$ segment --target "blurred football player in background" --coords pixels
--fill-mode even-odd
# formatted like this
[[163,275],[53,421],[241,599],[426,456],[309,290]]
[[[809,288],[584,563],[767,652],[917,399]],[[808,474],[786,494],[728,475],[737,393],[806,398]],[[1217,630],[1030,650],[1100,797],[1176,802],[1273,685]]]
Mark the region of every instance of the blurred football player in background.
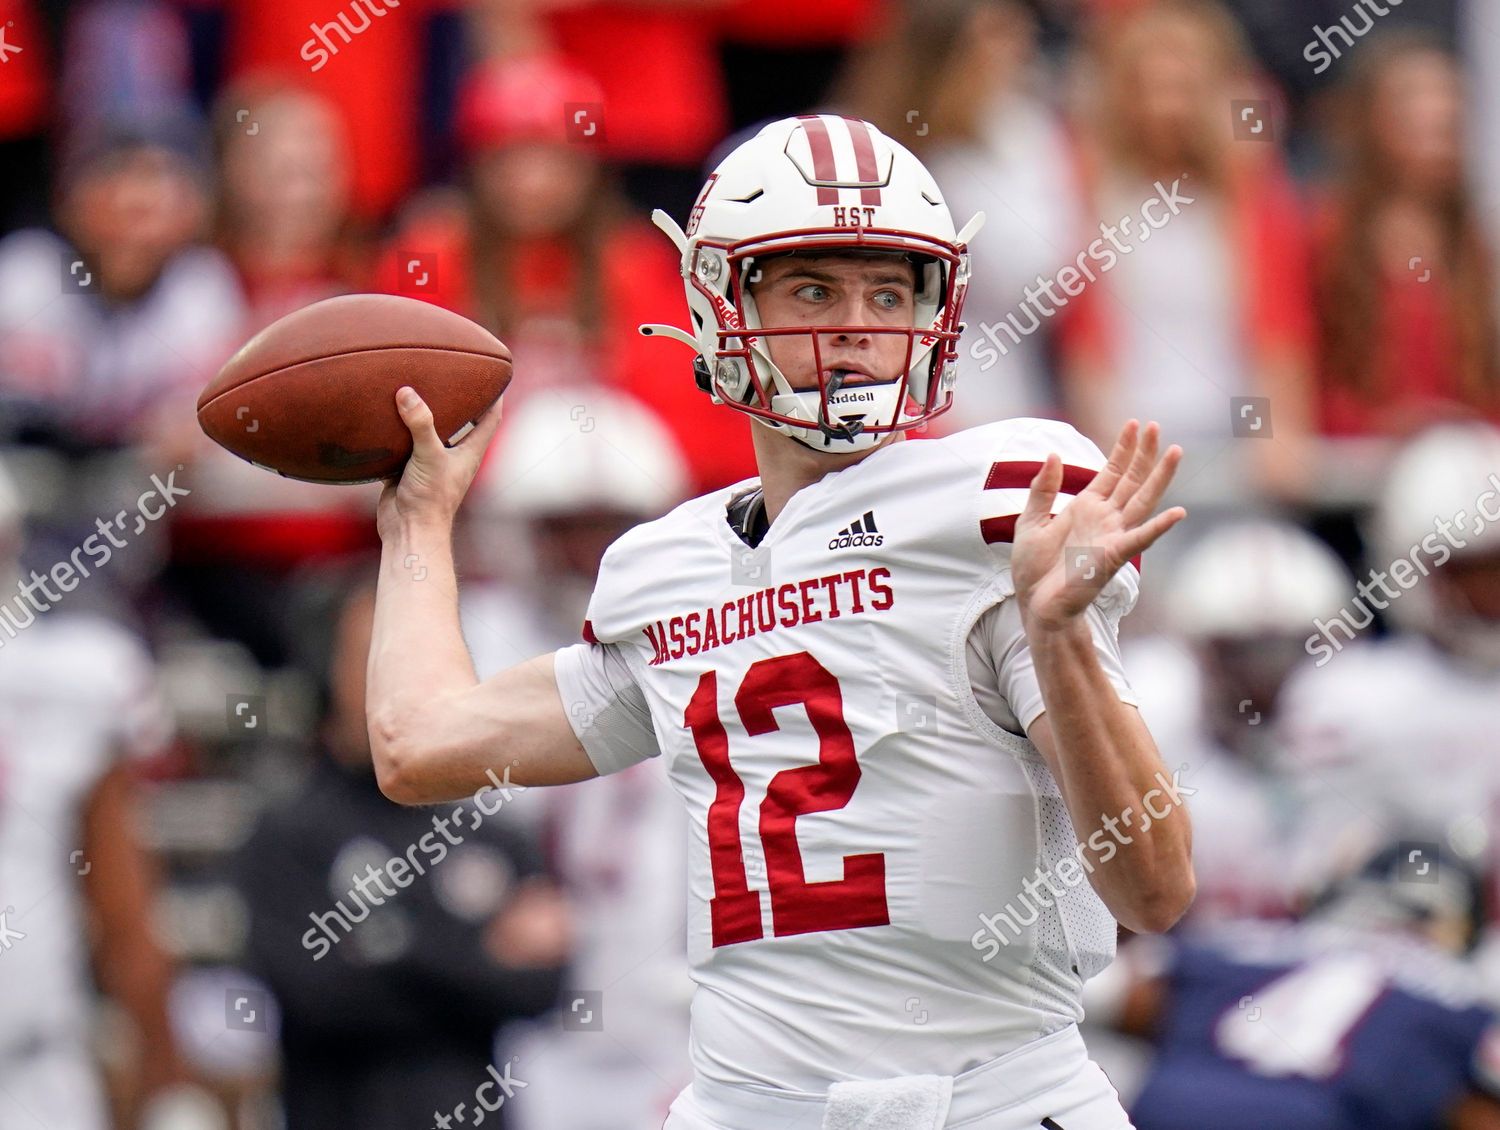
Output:
[[1355,593],[1340,559],[1322,542],[1291,523],[1264,519],[1225,523],[1204,534],[1165,569],[1157,607],[1164,618],[1164,633],[1127,642],[1123,650],[1142,711],[1169,765],[1184,766],[1184,779],[1195,791],[1189,803],[1195,822],[1194,853],[1197,895],[1190,913],[1193,919],[1287,915],[1298,893],[1291,851],[1299,821],[1295,781],[1285,766],[1279,704],[1283,684],[1296,668],[1312,662],[1303,645],[1313,621],[1335,615]]
[[[339,588],[334,616],[310,630],[326,633],[328,661],[320,757],[301,793],[287,805],[268,810],[241,854],[242,889],[251,913],[250,965],[273,989],[280,1010],[284,1101],[288,1130],[314,1130],[343,1125],[395,1130],[427,1125],[464,1103],[477,1116],[475,1089],[488,1084],[497,1027],[512,1019],[540,1015],[553,1005],[561,987],[571,928],[561,897],[540,866],[534,845],[514,827],[487,818],[510,800],[503,791],[437,812],[395,808],[382,798],[373,774],[364,717],[364,673],[371,632],[372,589],[358,580]],[[500,1126],[510,1113],[493,1085],[486,1098],[499,1100]]]
[[1486,916],[1483,879],[1451,853],[1393,844],[1324,890],[1300,923],[1238,922],[1161,938],[1135,939],[1087,993],[1090,1015],[1155,1043],[1158,1055],[1130,1113],[1139,1130],[1493,1130],[1500,1127],[1500,1025],[1492,1001],[1481,998],[1474,969],[1460,960],[1472,945]]
[[[1494,736],[1500,732],[1500,431],[1481,422],[1437,426],[1417,436],[1393,459],[1370,527],[1370,572],[1359,580],[1359,595],[1339,614],[1312,621],[1305,647],[1316,662],[1297,671],[1282,697],[1289,770],[1296,774],[1306,805],[1302,858],[1336,868],[1399,833],[1440,843],[1463,859],[1481,860],[1491,874],[1500,849],[1492,824],[1500,807],[1500,761],[1494,756]],[[1378,614],[1394,629],[1388,638],[1367,642]]]
[[[680,804],[658,763],[648,761],[596,782],[531,792],[500,815],[538,824],[573,913],[577,940],[570,983],[587,996],[561,1000],[561,1012],[512,1045],[532,1086],[515,1113],[521,1130],[659,1130],[671,1100],[689,1082],[688,1007],[692,989],[684,949],[684,822]],[[626,529],[666,512],[686,495],[687,471],[670,432],[640,402],[597,385],[523,393],[507,407],[504,431],[472,493],[460,531],[466,577],[481,569],[496,580],[465,583],[460,603],[463,631],[480,678],[575,640],[605,551]],[[596,1016],[580,1024],[585,1009]]]
[[[172,737],[172,722],[156,686],[153,661],[137,635],[119,624],[61,606],[40,614],[17,589],[23,583],[35,591],[36,573],[26,579],[19,568],[23,521],[21,495],[6,468],[0,463],[0,754],[0,997],[5,1006],[0,1031],[0,1125],[82,1130],[136,1126],[152,1103],[168,1103],[187,1078],[167,1017],[172,964],[153,932],[157,868],[135,831],[137,795],[129,762],[161,752]],[[96,997],[95,984],[120,1013],[114,1044],[106,1050],[97,1039],[104,1010]],[[113,1094],[108,1097],[100,1072],[100,1056],[107,1053]]]

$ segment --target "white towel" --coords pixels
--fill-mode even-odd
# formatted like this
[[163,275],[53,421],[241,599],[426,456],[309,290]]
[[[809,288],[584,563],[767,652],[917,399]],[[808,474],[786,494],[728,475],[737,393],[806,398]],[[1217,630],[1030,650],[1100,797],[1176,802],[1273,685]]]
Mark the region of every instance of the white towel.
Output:
[[946,1123],[952,1097],[953,1076],[916,1075],[883,1080],[838,1082],[830,1087],[821,1130],[941,1130]]

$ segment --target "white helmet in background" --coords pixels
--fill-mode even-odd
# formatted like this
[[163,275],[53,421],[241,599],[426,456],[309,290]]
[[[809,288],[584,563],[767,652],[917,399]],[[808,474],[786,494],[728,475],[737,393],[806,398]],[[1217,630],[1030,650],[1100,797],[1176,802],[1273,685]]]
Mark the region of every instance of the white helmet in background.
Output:
[[645,519],[659,516],[684,498],[688,483],[687,468],[675,438],[652,410],[625,394],[599,386],[582,386],[572,389],[545,389],[508,403],[492,457],[474,484],[472,502],[482,514],[525,519],[568,514],[588,510],[608,510]]
[[1390,602],[1389,615],[1399,626],[1432,636],[1454,651],[1491,666],[1500,666],[1500,624],[1464,608],[1460,594],[1445,590],[1440,569],[1443,562],[1477,556],[1500,556],[1500,430],[1481,421],[1441,424],[1423,432],[1406,444],[1393,460],[1372,521],[1370,541],[1377,568],[1385,569],[1399,559],[1415,559],[1421,572],[1429,572]]
[[[968,242],[983,224],[981,213],[959,233],[934,179],[913,153],[862,120],[829,114],[811,114],[772,122],[732,151],[709,177],[697,199],[685,232],[660,209],[652,217],[678,247],[692,324],[690,331],[659,325],[641,326],[641,333],[666,335],[693,346],[698,384],[716,402],[733,407],[821,452],[846,453],[870,449],[889,433],[916,427],[951,405],[962,306],[969,276]],[[749,289],[757,262],[789,253],[884,253],[910,256],[917,269],[916,308],[912,327],[763,326]],[[908,360],[899,378],[842,389],[847,373],[823,366],[818,336],[852,331],[906,335]],[[812,339],[819,387],[798,391],[771,361],[766,338],[782,334],[807,334]]]
[[1184,552],[1172,572],[1165,590],[1172,594],[1167,612],[1172,629],[1188,639],[1235,638],[1275,635],[1302,637],[1313,630],[1314,619],[1334,616],[1355,595],[1352,581],[1340,558],[1320,539],[1292,523],[1261,519],[1230,522],[1208,533]]

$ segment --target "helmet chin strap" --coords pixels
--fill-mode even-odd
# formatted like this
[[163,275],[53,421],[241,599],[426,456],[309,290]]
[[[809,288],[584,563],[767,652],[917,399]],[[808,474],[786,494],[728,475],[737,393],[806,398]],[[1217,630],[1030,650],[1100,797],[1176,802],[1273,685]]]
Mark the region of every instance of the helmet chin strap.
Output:
[[[882,434],[868,431],[864,418],[834,423],[831,418],[839,407],[838,398],[858,396],[863,417],[898,419],[897,397],[902,383],[898,380],[876,385],[858,385],[848,389],[842,388],[843,379],[835,374],[828,379],[826,398],[816,389],[781,393],[772,398],[772,411],[806,421],[805,425],[771,424],[766,425],[784,432],[805,446],[821,453],[850,453],[872,449],[880,443]],[[822,411],[826,402],[827,416]]]
[[[833,439],[843,439],[854,440],[864,428],[863,420],[856,420],[851,423],[831,424],[826,420],[826,412],[822,411],[820,406],[818,428],[824,437],[825,445]],[[826,382],[826,399],[823,403],[832,402],[844,384],[845,378],[841,371],[833,371]]]

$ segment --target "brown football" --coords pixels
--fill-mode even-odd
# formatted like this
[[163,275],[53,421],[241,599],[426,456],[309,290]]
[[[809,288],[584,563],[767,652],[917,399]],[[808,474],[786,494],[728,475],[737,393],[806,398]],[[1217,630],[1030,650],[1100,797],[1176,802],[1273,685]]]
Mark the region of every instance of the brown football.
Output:
[[206,434],[234,454],[286,477],[322,483],[360,483],[396,476],[412,452],[411,437],[396,408],[394,394],[403,384],[412,386],[432,409],[437,432],[451,447],[506,389],[512,374],[511,354],[505,345],[479,325],[455,313],[415,299],[381,294],[354,294],[323,300],[283,317],[253,337],[225,365],[197,400],[198,421]]

